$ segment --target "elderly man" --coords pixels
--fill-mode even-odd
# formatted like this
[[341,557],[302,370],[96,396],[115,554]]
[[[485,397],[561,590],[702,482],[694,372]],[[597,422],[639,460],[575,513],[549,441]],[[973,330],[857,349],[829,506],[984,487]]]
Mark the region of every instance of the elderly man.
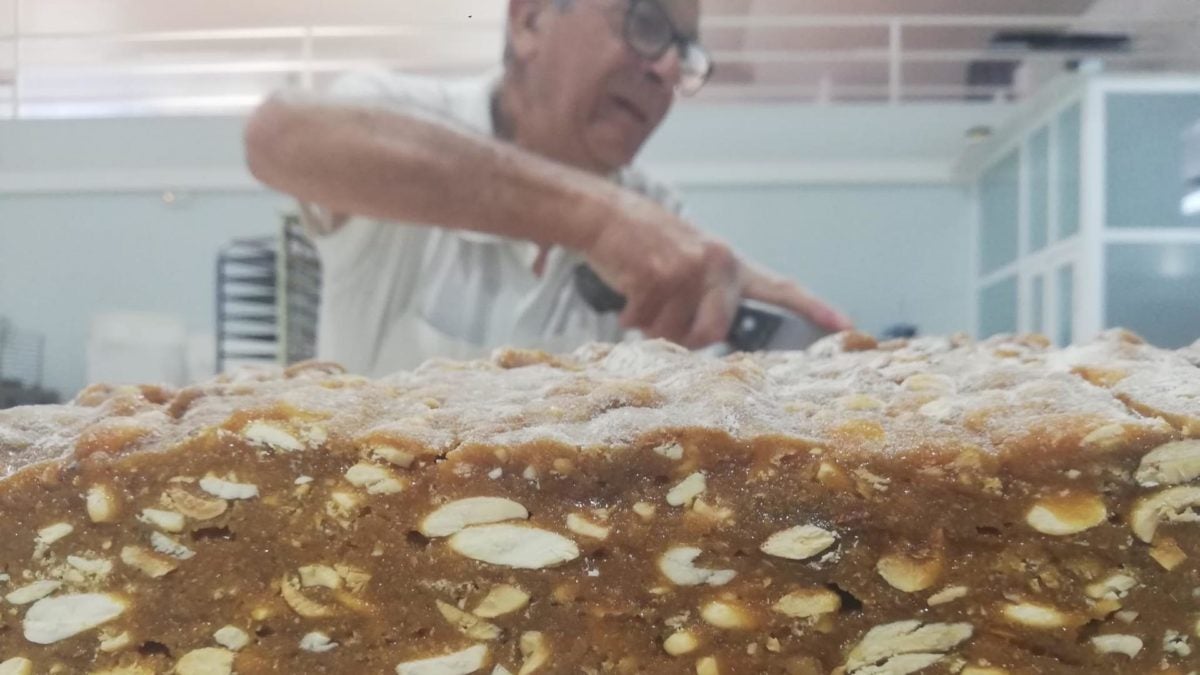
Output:
[[[342,78],[323,99],[278,94],[258,108],[245,131],[249,167],[262,182],[298,198],[322,258],[325,279],[318,337],[320,356],[341,361],[355,371],[374,375],[413,366],[432,356],[471,357],[505,344],[563,351],[593,340],[619,340],[628,328],[695,348],[719,341],[727,331],[739,298],[752,298],[787,307],[829,329],[847,328],[849,320],[793,283],[743,261],[726,245],[681,219],[679,204],[667,191],[628,166],[667,113],[677,92],[693,93],[704,84],[712,67],[698,40],[699,0],[509,0],[504,69],[501,75],[454,82],[377,72]],[[573,270],[584,261],[628,301],[619,316],[597,313],[573,286]]]

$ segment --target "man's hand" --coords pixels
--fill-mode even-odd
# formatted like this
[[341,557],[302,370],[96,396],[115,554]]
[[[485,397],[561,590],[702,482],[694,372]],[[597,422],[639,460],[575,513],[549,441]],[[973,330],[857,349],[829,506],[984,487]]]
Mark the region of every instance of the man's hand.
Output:
[[613,218],[583,251],[599,277],[628,300],[620,318],[624,327],[641,329],[647,336],[665,338],[693,349],[720,342],[727,335],[740,299],[750,298],[772,303],[807,317],[828,330],[842,330],[852,325],[845,317],[792,282],[742,261],[727,244],[706,234],[648,200],[631,196],[622,199]]

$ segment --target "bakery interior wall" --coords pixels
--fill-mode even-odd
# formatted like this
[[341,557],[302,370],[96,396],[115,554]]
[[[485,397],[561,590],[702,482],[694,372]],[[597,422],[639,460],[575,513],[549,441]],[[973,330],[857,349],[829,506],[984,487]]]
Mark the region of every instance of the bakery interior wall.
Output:
[[[930,334],[968,329],[969,191],[952,173],[969,127],[996,122],[1009,113],[1004,105],[972,105],[880,107],[876,106],[695,106],[680,108],[643,154],[648,169],[678,186],[695,221],[725,237],[750,256],[799,279],[848,310],[862,327],[875,332],[907,322]],[[0,121],[0,313],[22,328],[46,335],[44,383],[68,397],[85,384],[88,326],[97,313],[128,310],[176,315],[193,337],[193,369],[202,373],[211,357],[211,335],[214,329],[215,259],[219,247],[230,239],[274,232],[291,201],[256,186],[242,167],[239,117],[161,118]]]

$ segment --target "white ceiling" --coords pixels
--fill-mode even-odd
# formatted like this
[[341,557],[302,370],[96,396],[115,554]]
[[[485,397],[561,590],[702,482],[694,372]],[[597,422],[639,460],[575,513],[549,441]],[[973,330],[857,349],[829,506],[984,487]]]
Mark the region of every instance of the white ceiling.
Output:
[[[375,62],[416,72],[468,73],[496,63],[504,0],[169,0],[0,0],[0,116],[12,95],[16,71],[22,115],[100,114],[107,110],[187,111],[238,109],[251,104],[265,92],[284,85],[319,86],[336,72]],[[704,40],[719,58],[716,77],[699,101],[912,102],[1020,97],[1074,60],[1090,55],[990,51],[988,42],[997,30],[1054,28],[1125,32],[1134,38],[1130,52],[1104,58],[1107,70],[1200,71],[1200,3],[1195,0],[705,0]],[[967,69],[972,61],[1017,61],[1023,64],[1017,87],[968,88]]]

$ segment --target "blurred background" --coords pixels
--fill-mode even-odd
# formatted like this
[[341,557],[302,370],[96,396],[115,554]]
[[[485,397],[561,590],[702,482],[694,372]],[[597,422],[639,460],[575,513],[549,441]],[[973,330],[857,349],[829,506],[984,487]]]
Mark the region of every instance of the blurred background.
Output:
[[[845,309],[867,331],[988,334],[1038,330],[1062,345],[1112,326],[1127,326],[1160,346],[1179,347],[1200,337],[1200,4],[1193,0],[706,0],[702,36],[719,63],[714,80],[698,97],[682,101],[642,155],[643,166],[681,191],[691,217],[757,260],[797,278]],[[293,203],[258,186],[244,168],[240,133],[246,115],[266,93],[284,87],[319,89],[341,72],[376,65],[417,73],[475,74],[498,64],[504,3],[499,0],[253,0],[0,0],[0,406],[69,397],[89,380],[185,383],[237,362],[295,360],[310,353],[320,271],[310,248],[290,225]]]

